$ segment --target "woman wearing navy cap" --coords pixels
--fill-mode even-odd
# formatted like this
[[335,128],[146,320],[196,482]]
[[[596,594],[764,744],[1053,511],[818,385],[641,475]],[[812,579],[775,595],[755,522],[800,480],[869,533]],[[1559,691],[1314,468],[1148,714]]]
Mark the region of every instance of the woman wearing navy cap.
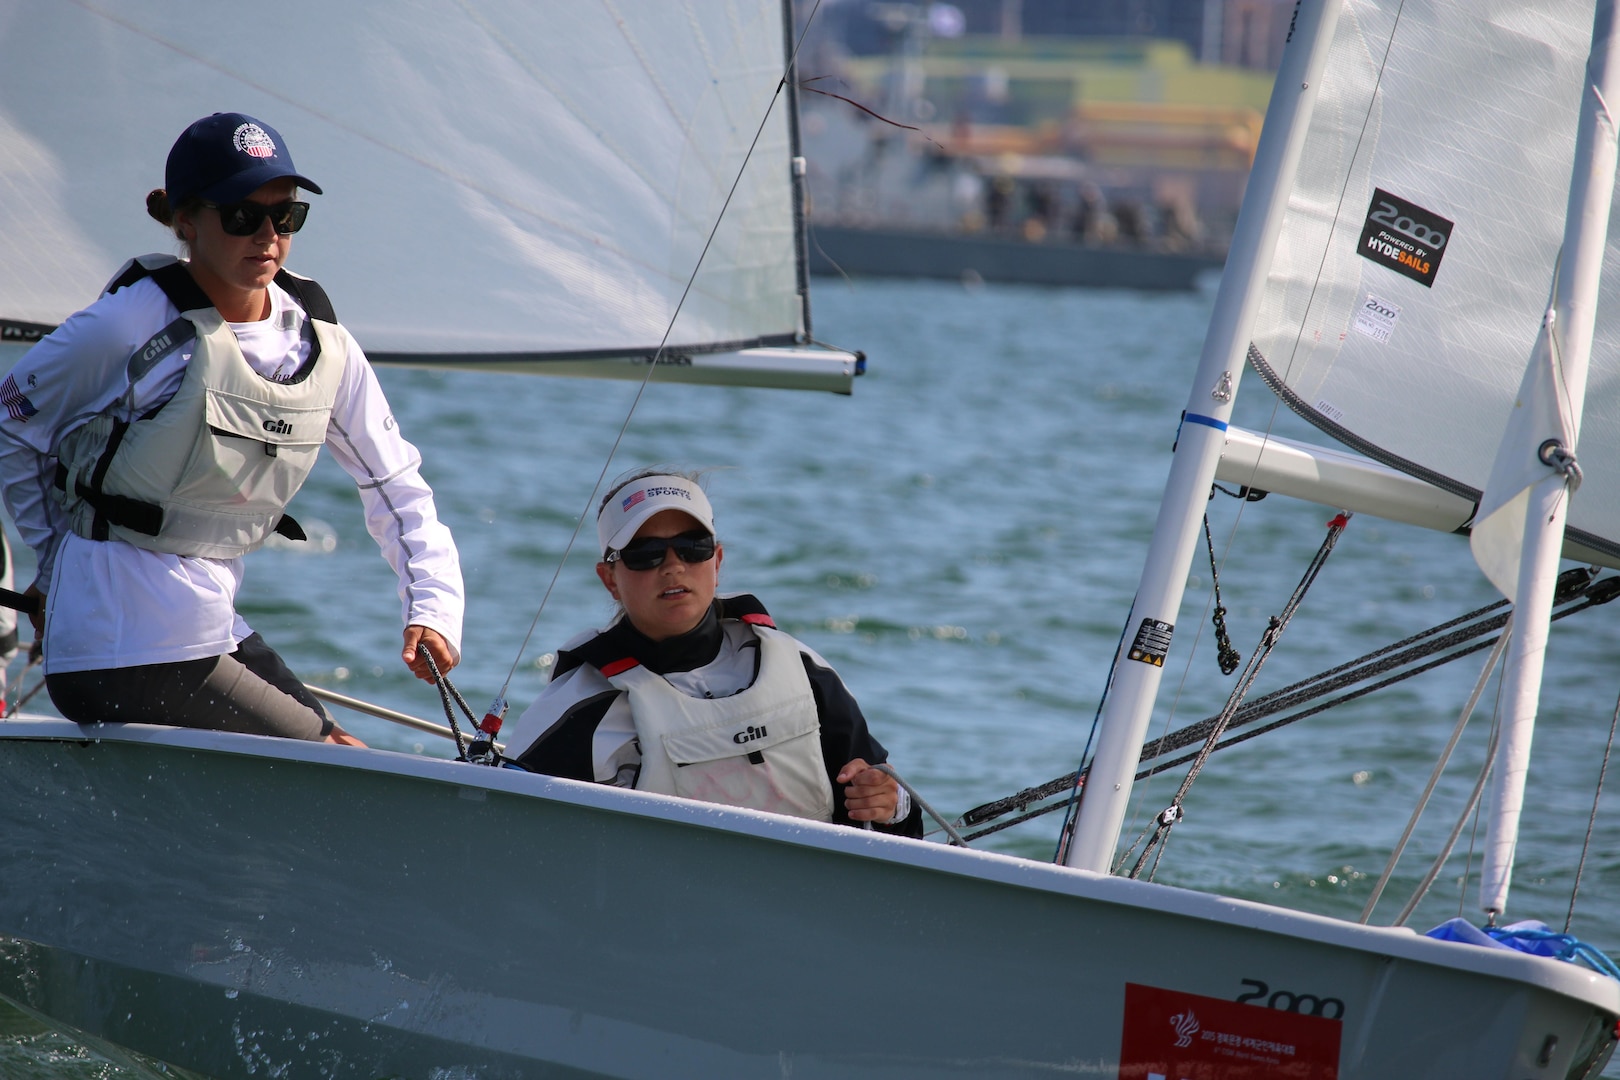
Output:
[[872,767],[888,759],[855,700],[832,667],[811,648],[779,630],[760,602],[747,594],[716,596],[724,550],[715,537],[712,507],[703,489],[687,474],[649,468],[616,485],[599,507],[598,538],[604,554],[596,573],[622,611],[609,627],[580,634],[560,649],[550,684],[508,732],[507,754],[530,771],[808,818],[871,827],[898,835],[921,836],[921,812],[888,773]]
[[324,444],[359,486],[368,528],[398,576],[405,626],[402,658],[419,677],[432,678],[416,647],[424,644],[443,673],[457,663],[464,597],[457,553],[421,476],[416,449],[402,438],[374,374],[319,286],[282,268],[309,209],[298,189],[320,194],[320,186],[297,172],[283,140],[271,126],[241,113],[215,113],[187,127],[168,154],[165,187],[147,195],[148,214],[172,230],[188,256],[142,255],[124,266],[95,303],[74,315],[26,354],[0,388],[0,478],[7,506],[38,559],[36,633],[43,641],[47,689],[64,716],[77,721],[171,724],[352,743],[275,653],[234,611],[244,555],[274,532],[302,540],[302,532],[285,510]]

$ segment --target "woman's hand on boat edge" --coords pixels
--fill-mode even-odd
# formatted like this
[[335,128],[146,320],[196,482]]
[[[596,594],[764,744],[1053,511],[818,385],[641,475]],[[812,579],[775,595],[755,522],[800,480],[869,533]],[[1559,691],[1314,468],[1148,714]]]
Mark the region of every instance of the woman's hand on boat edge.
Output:
[[416,677],[424,681],[433,682],[434,678],[428,663],[418,652],[419,643],[427,648],[441,675],[446,674],[458,664],[458,658],[444,637],[436,631],[424,626],[413,624],[405,628],[402,659]]
[[845,804],[852,821],[890,822],[898,806],[898,785],[892,776],[872,766],[863,759],[855,758],[838,771],[837,783],[845,784]]
[[30,662],[38,660],[42,649],[45,616],[46,594],[40,587],[37,579],[21,594],[26,597],[37,598],[37,604],[33,610],[26,613],[34,632],[34,639],[30,647],[29,656]]

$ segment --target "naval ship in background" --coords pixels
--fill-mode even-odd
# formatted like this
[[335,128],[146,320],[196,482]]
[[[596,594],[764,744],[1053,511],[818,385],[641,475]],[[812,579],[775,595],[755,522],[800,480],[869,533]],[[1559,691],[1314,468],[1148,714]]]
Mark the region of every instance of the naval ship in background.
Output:
[[953,3],[897,3],[874,0],[823,0],[799,53],[801,139],[807,166],[809,264],[812,273],[1170,290],[1192,289],[1224,262],[1292,9],[1292,0],[1129,0],[1107,5],[1083,5],[1057,0],[957,0]]

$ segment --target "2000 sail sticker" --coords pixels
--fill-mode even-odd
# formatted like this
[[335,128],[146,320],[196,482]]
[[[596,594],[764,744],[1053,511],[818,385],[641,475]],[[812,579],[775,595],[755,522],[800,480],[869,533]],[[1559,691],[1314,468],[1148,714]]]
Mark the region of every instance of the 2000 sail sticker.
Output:
[[1427,287],[1432,286],[1454,226],[1453,222],[1381,189],[1375,189],[1361,235],[1358,250],[1362,256],[1420,283]]

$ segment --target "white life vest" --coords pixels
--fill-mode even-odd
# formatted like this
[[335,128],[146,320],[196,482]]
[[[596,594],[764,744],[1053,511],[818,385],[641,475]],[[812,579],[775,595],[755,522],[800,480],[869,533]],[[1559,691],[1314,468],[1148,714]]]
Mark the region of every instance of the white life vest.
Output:
[[314,334],[310,358],[288,383],[263,378],[245,360],[232,330],[180,264],[169,256],[143,256],[112,288],[150,274],[182,315],[131,356],[126,369],[130,391],[120,403],[128,409],[136,382],[164,355],[194,340],[192,356],[174,397],[151,413],[126,422],[109,411],[68,433],[57,447],[56,494],[75,533],[93,540],[115,539],[150,550],[188,556],[233,558],[255,549],[276,529],[303,538],[295,523],[283,522],[285,508],[309,474],[323,443],[347,353],[347,334],[336,322],[324,293],[312,282],[281,272],[276,280],[303,302]]
[[754,625],[760,648],[759,672],[752,685],[732,696],[712,699],[690,697],[639,664],[602,672],[611,684],[627,693],[641,750],[642,768],[636,784],[637,789],[830,822],[835,804],[820,742],[820,727],[813,694],[795,640],[769,627]]

